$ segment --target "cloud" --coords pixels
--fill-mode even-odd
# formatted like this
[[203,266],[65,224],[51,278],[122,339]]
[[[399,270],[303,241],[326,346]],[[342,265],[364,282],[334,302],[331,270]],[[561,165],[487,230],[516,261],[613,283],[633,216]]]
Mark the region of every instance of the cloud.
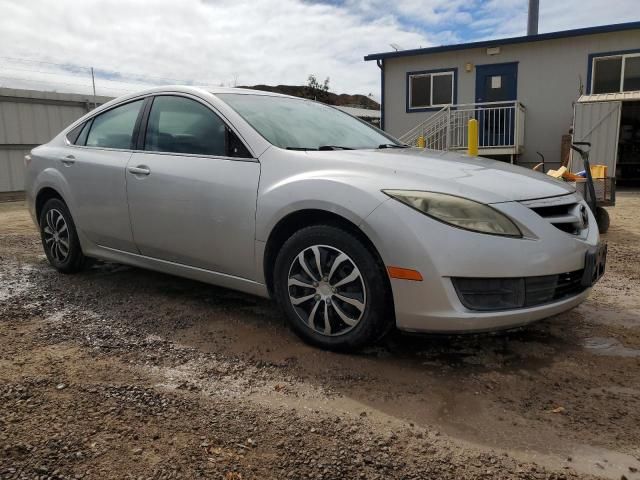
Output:
[[[322,78],[330,76],[332,90],[367,93],[378,91],[379,74],[375,64],[363,62],[362,57],[368,53],[388,49],[391,42],[409,46],[430,44],[422,33],[403,27],[393,16],[365,19],[340,6],[303,3],[296,0],[259,0],[248,2],[217,0],[206,2],[194,0],[175,0],[115,2],[30,0],[5,2],[0,22],[3,41],[0,45],[0,56],[96,67],[99,71],[120,72],[125,79],[161,77],[210,85],[229,84],[235,81],[239,84],[303,84],[311,72]],[[48,74],[3,69],[0,76],[28,77],[43,82],[55,79],[60,83],[60,77],[52,75],[51,71],[61,71],[57,67],[23,62],[19,68],[46,69]],[[126,90],[127,85],[119,85],[97,78],[98,93],[113,95],[116,87]],[[66,83],[91,84],[86,73],[67,78]],[[3,65],[18,67],[5,58]]]
[[[374,63],[361,60],[365,54],[390,50],[391,42],[406,49],[525,34],[527,0],[244,0],[157,0],[105,1],[89,0],[3,0],[0,21],[0,85],[44,89],[90,92],[91,81],[87,66],[97,68],[97,93],[111,96],[137,89],[146,84],[191,83],[208,85],[255,84],[303,84],[311,72],[320,78],[331,77],[332,91],[379,95],[379,71]],[[605,0],[570,0],[555,2],[542,0],[539,31],[544,32],[638,19],[637,0],[617,0],[614,8]]]
[[558,1],[545,3],[541,6],[540,17],[540,32],[548,32],[583,27],[635,21],[640,20],[640,8],[637,0],[616,0],[612,1],[600,0],[572,0],[570,1]]

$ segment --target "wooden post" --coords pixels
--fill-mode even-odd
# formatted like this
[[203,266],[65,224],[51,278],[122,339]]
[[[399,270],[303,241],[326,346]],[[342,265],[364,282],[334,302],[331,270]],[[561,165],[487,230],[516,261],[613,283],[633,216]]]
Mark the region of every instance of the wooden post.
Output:
[[570,159],[571,153],[572,134],[563,134],[561,140],[561,152],[560,165],[568,167]]

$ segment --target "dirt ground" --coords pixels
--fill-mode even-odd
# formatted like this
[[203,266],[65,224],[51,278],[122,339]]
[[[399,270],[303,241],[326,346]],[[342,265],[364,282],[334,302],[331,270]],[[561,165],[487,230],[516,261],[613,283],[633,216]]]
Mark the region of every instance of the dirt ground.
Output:
[[80,274],[67,276],[56,273],[46,263],[36,231],[22,203],[0,203],[0,478],[219,478],[227,480],[268,479],[401,479],[497,478],[501,479],[640,478],[640,192],[622,192],[611,214],[608,272],[587,301],[574,310],[511,333],[469,336],[411,336],[394,333],[380,346],[354,356],[329,353],[304,345],[287,329],[279,312],[268,301],[199,283],[114,264],[99,264]]

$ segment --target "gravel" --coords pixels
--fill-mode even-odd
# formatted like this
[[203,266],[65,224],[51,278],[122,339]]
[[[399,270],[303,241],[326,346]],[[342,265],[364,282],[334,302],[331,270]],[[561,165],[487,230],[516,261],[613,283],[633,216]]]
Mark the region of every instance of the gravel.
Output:
[[[190,281],[118,265],[100,263],[80,275],[59,275],[45,263],[37,236],[21,204],[0,204],[0,379],[0,478],[107,478],[338,479],[458,479],[503,479],[640,478],[640,357],[628,353],[640,348],[640,228],[634,214],[640,206],[640,194],[619,194],[619,206],[612,210],[609,271],[587,302],[573,311],[518,331],[504,334],[449,337],[392,335],[384,343],[359,354],[341,355],[309,348],[290,333],[278,311],[268,301]],[[616,349],[587,348],[596,338]]]

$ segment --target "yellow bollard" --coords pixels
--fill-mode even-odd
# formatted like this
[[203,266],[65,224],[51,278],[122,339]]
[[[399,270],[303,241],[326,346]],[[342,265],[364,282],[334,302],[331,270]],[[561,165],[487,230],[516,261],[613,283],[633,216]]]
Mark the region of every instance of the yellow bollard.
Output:
[[424,137],[425,136],[420,135],[417,139],[417,147],[419,148],[423,148],[423,150],[426,146],[426,141]]
[[477,119],[470,119],[468,123],[468,155],[473,156],[477,156],[479,149],[478,123]]

